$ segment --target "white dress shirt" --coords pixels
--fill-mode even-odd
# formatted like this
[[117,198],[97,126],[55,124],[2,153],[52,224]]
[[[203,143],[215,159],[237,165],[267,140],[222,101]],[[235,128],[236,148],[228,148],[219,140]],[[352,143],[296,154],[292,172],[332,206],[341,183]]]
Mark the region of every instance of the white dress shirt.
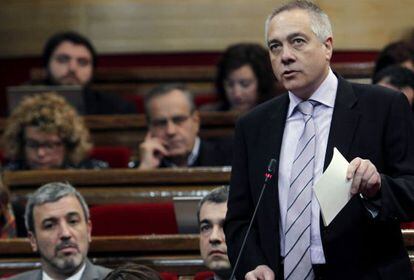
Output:
[[[304,128],[303,118],[300,112],[293,109],[303,100],[294,95],[293,93],[289,92],[289,98],[290,100],[283,137],[279,161],[278,180],[279,201],[280,209],[280,224],[281,256],[285,257],[285,230],[290,178],[291,171],[298,141],[301,134]],[[322,176],[326,151],[332,117],[338,84],[338,80],[330,68],[327,76],[320,86],[312,95],[309,99],[320,103],[315,107],[313,115],[316,133],[315,166],[313,184]],[[326,263],[321,240],[320,229],[320,206],[313,192],[311,206],[311,245],[310,250],[312,264],[321,264]]]

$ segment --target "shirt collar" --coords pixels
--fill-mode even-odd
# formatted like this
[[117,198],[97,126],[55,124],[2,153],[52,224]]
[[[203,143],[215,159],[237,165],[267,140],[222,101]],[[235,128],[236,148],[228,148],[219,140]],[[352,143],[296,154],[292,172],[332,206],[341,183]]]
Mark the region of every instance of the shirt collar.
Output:
[[[200,145],[201,142],[199,137],[196,137],[192,151],[190,153],[187,158],[187,166],[189,167],[193,165],[196,161],[199,155]],[[177,167],[175,164],[168,160],[164,159],[163,162],[164,166],[167,167]]]
[[[84,263],[82,267],[77,273],[73,275],[68,278],[65,279],[67,280],[80,280],[83,273],[86,267],[86,263]],[[53,280],[43,269],[42,271],[42,280]]]
[[200,138],[198,137],[196,137],[194,145],[192,150],[189,156],[188,157],[187,164],[188,166],[192,166],[195,162],[197,159],[199,154],[200,144]]
[[[338,80],[333,72],[330,67],[329,70],[328,75],[318,88],[311,96],[309,99],[316,101],[321,104],[325,105],[327,107],[333,108],[334,106],[336,95],[338,84]],[[289,118],[293,113],[295,108],[299,103],[303,101],[303,100],[295,95],[290,91],[288,92],[290,101],[289,105],[287,117]]]

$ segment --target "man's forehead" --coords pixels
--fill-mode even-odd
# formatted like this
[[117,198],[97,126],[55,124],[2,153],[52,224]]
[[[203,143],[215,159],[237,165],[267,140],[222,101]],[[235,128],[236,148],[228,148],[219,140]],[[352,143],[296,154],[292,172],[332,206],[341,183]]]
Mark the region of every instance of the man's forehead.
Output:
[[162,95],[154,97],[151,101],[150,99],[149,107],[151,115],[151,118],[167,117],[177,115],[186,114],[190,113],[190,105],[188,100],[185,95],[182,91],[177,89]]
[[304,32],[303,28],[306,27],[310,28],[310,14],[306,10],[300,9],[294,9],[290,10],[283,11],[276,15],[272,18],[269,24],[268,35],[271,36],[272,32],[285,32],[286,27],[290,27],[289,32],[291,32],[290,28],[291,29],[298,29],[292,32]]
[[38,205],[34,206],[33,211],[34,216],[42,220],[50,218],[55,218],[64,217],[68,215],[77,213],[82,216],[83,211],[82,207],[79,201],[76,196],[72,195],[67,196],[63,197],[56,201],[52,202],[48,202]]
[[92,55],[90,51],[85,45],[81,44],[74,43],[68,40],[64,40],[66,41],[63,41],[54,49],[53,54],[68,54],[72,55],[74,54],[84,56],[88,56],[86,57],[92,58]]
[[214,219],[224,219],[227,211],[227,202],[220,203],[216,203],[207,201],[201,206],[200,213],[200,221]]

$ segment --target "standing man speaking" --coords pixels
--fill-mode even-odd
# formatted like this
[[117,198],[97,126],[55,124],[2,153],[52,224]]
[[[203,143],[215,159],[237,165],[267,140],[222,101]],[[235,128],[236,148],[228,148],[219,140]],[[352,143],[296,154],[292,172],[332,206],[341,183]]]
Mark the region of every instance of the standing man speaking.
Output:
[[[266,189],[239,263],[236,275],[237,279],[412,279],[413,273],[398,224],[414,219],[414,125],[407,100],[403,94],[377,86],[353,84],[348,82],[331,70],[330,64],[333,48],[333,37],[328,17],[318,6],[306,1],[294,1],[277,8],[269,17],[266,23],[266,38],[274,73],[289,92],[259,106],[240,119],[236,127],[231,184],[225,228],[229,259],[234,266],[251,217],[258,200],[264,178],[263,174],[271,157],[277,160],[277,172]],[[334,146],[338,149],[350,163],[347,170],[347,179],[352,181],[350,200],[329,226],[324,226],[320,218],[320,207],[313,191],[314,184],[319,179],[331,160]]]

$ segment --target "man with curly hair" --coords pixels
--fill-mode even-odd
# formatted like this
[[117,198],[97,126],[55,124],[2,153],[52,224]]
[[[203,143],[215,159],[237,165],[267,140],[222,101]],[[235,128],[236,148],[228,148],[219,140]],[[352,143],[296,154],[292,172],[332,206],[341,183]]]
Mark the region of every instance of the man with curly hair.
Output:
[[88,159],[88,154],[93,146],[90,140],[90,134],[83,120],[72,106],[67,103],[65,99],[54,93],[42,93],[24,99],[15,109],[8,120],[3,137],[5,156],[9,161],[3,169],[12,170],[43,169],[72,168],[103,168],[107,167],[107,163],[100,161]]

